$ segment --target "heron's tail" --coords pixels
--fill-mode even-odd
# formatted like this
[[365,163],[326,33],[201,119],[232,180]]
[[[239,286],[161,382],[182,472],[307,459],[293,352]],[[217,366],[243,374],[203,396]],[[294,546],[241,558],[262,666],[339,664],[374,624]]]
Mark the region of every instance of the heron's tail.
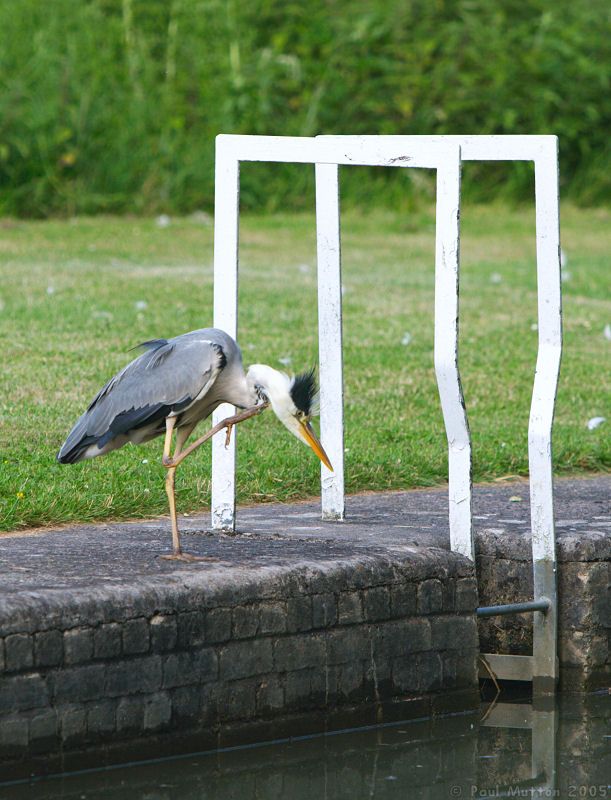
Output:
[[98,408],[91,406],[76,423],[57,455],[57,460],[61,463],[73,463],[105,454],[121,447],[129,441],[140,443],[163,433],[165,429],[165,419],[172,410],[179,409],[189,402],[190,398],[170,406],[163,402],[118,412],[113,418],[96,418]]
[[56,457],[58,462],[63,463],[75,463],[102,453],[101,449],[91,447],[98,443],[99,437],[93,436],[83,436],[77,439],[71,433],[61,447]]
[[91,433],[87,431],[87,421],[88,412],[85,412],[77,421],[62,445],[56,457],[58,462],[63,463],[74,463],[102,454],[100,443],[100,436]]

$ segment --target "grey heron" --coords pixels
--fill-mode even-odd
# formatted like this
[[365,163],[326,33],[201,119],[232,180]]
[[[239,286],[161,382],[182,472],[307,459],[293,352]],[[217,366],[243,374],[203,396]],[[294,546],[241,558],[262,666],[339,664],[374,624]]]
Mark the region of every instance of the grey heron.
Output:
[[[198,560],[182,551],[176,513],[174,483],[176,468],[183,459],[216,432],[226,428],[228,441],[233,425],[259,413],[269,405],[288,430],[311,448],[328,469],[332,469],[329,459],[310,424],[316,393],[316,385],[313,370],[291,378],[267,365],[255,364],[245,374],[240,348],[229,335],[218,329],[204,328],[169,339],[154,339],[138,345],[145,350],[105,384],[75,424],[59,451],[57,458],[60,463],[73,463],[106,454],[130,442],[140,444],[165,433],[163,463],[167,470],[165,486],[171,514],[173,553],[165,558]],[[224,401],[245,411],[224,420],[184,450],[185,443],[198,423],[209,416]],[[175,432],[175,445],[171,458],[172,437]]]

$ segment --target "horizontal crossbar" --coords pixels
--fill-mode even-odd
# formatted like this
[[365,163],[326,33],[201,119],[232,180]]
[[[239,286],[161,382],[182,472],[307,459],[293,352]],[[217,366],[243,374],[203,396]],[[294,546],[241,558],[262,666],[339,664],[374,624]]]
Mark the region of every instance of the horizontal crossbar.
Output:
[[476,613],[478,617],[486,617],[507,615],[532,612],[537,611],[547,612],[551,604],[549,600],[545,598],[537,601],[532,601],[502,605],[476,608]]
[[480,725],[487,727],[496,727],[516,729],[532,729],[533,725],[533,709],[532,704],[496,703],[489,711],[485,719],[481,720]]
[[481,658],[485,661],[489,669],[482,663],[480,663],[479,678],[490,678],[491,671],[498,680],[507,680],[529,682],[533,680],[533,668],[534,660],[532,656],[528,656],[497,654],[481,654]]

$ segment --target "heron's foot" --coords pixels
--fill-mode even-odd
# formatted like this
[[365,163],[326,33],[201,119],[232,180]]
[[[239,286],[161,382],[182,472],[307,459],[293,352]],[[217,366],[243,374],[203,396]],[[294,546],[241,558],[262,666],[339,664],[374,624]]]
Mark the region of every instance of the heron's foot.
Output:
[[166,560],[172,560],[181,561],[189,563],[194,562],[216,562],[220,559],[210,556],[197,556],[183,552],[178,553],[174,553],[160,556],[161,559]]
[[232,424],[228,424],[226,430],[225,448],[228,448],[230,444],[232,428],[233,426]]

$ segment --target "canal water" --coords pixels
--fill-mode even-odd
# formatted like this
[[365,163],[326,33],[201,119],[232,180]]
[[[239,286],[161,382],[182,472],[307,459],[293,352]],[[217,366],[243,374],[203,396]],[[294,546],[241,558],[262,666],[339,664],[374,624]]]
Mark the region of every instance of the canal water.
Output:
[[366,797],[381,800],[512,797],[611,798],[611,695],[600,693],[586,696],[564,696],[546,706],[533,707],[528,699],[516,696],[483,702],[479,713],[408,722],[293,741],[183,757],[80,774],[75,773],[26,784],[0,787],[0,798],[10,800],[222,800],[359,800]]

